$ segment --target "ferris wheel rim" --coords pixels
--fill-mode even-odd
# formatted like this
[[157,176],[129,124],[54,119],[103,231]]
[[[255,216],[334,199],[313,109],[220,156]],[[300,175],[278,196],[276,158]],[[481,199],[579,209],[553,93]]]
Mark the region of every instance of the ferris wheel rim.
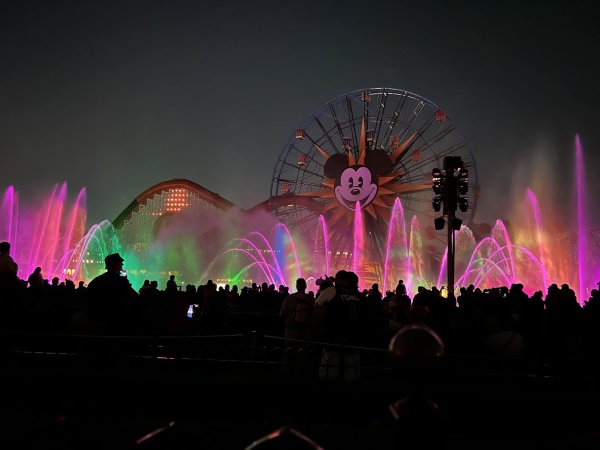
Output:
[[[456,149],[445,149],[447,153],[466,152],[465,156],[469,165],[471,185],[479,191],[479,182],[475,157],[465,135],[455,120],[435,103],[425,97],[407,90],[387,87],[357,89],[341,94],[323,103],[309,114],[305,118],[296,129],[300,129],[309,123],[312,127],[319,117],[327,116],[326,110],[339,106],[341,101],[364,99],[359,97],[367,91],[371,97],[385,95],[401,96],[421,103],[431,109],[442,111],[452,127],[450,131],[462,145]],[[278,192],[282,184],[287,182],[281,175],[284,171],[291,172],[294,183],[310,188],[312,174],[306,174],[306,168],[284,169],[294,147],[294,137],[295,131],[292,131],[279,154],[273,173],[270,196],[270,204],[274,198],[279,197]],[[474,221],[475,214],[479,196],[472,192],[471,197],[471,202],[467,225],[471,225]],[[359,119],[360,115],[344,117],[344,121],[336,124],[349,128],[354,127],[354,123]],[[365,114],[367,119],[374,118],[376,122],[389,118],[383,114],[375,116],[369,114],[370,108],[365,106]],[[327,130],[321,126],[322,133],[318,139],[325,139],[342,133],[334,133],[332,128]],[[443,158],[444,151],[438,153],[431,149],[433,155],[431,160],[439,164]],[[395,196],[417,203],[420,200],[413,195],[399,194]],[[401,118],[397,123],[408,129],[419,131],[418,128],[412,128],[412,124]],[[431,148],[435,147],[436,142],[431,142],[420,133],[419,137]],[[422,209],[413,208],[415,213],[428,216],[427,212]],[[314,178],[323,180],[323,175]],[[412,184],[405,181],[397,184]],[[313,186],[320,183],[312,181]],[[428,164],[422,164],[423,168]]]

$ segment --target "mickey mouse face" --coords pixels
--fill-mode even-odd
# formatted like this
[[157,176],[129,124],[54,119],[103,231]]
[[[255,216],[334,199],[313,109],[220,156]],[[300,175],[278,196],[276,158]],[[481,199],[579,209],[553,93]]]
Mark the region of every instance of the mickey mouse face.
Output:
[[339,203],[350,210],[355,210],[358,201],[361,209],[372,202],[377,193],[378,185],[373,180],[377,178],[366,166],[354,165],[345,169],[336,183],[335,190],[335,196]]
[[374,150],[368,152],[365,156],[364,161],[365,165],[359,164],[349,165],[349,157],[345,154],[337,154],[329,157],[324,166],[324,175],[329,178],[335,180],[334,187],[335,196],[338,202],[348,210],[354,211],[358,202],[361,209],[367,206],[373,201],[377,194],[378,190],[378,175],[389,173],[392,167],[392,163],[388,155],[382,150]]

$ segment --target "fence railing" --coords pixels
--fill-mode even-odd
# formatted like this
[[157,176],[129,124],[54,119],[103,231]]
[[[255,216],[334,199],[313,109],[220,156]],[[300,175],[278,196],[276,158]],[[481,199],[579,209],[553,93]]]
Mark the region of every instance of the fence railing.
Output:
[[402,374],[434,377],[446,380],[497,381],[506,380],[510,382],[521,381],[557,385],[561,383],[576,383],[582,390],[587,386],[595,386],[600,379],[600,359],[599,355],[577,356],[562,356],[544,355],[529,357],[502,357],[483,355],[447,354],[433,364],[419,367],[392,359],[387,349],[363,347],[310,341],[286,341],[283,337],[256,333],[206,336],[108,336],[25,333],[0,331],[0,355],[4,361],[18,363],[37,362],[79,364],[124,362],[175,367],[182,364],[199,367],[212,366],[225,367],[232,364],[250,366],[271,374],[294,373],[318,379],[347,381],[352,380],[379,380],[392,379]]

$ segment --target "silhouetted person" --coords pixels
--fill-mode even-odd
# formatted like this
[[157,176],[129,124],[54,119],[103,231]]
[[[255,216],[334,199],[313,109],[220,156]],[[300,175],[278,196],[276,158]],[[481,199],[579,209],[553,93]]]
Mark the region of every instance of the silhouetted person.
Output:
[[43,277],[41,271],[42,271],[41,267],[36,267],[34,271],[30,274],[27,281],[28,281],[28,286],[31,288],[43,288],[43,284],[44,282]]
[[86,309],[90,319],[91,331],[98,334],[119,334],[125,331],[129,321],[131,309],[138,295],[126,277],[120,275],[124,260],[117,252],[106,256],[105,261],[106,272],[93,279],[89,284],[87,290],[88,295]]
[[142,292],[147,290],[150,289],[150,280],[146,279],[145,281],[144,279],[143,285],[139,288],[138,292],[141,294]]
[[306,342],[312,340],[312,314],[314,309],[315,299],[306,292],[307,284],[305,278],[298,278],[296,281],[296,288],[297,292],[287,296],[282,305],[279,315],[283,319],[284,323],[285,350],[283,360],[285,370],[285,364],[296,363],[296,370],[302,370],[302,367],[306,361],[309,349]]
[[239,303],[240,294],[238,292],[238,287],[237,285],[233,285],[230,291],[227,296],[227,303],[230,305],[238,305]]
[[357,275],[353,272],[340,271],[336,274],[335,281],[335,294],[332,299],[325,303],[326,331],[327,337],[331,342],[343,344],[356,345],[364,345],[367,337],[369,318],[370,314],[368,309],[367,300],[363,293],[359,291],[358,284],[359,280]]
[[381,292],[377,283],[373,283],[371,287],[367,294],[368,305],[371,313],[376,313],[381,311],[382,305],[383,296]]
[[315,310],[315,320],[318,332],[324,341],[334,344],[330,349],[325,348],[319,370],[320,377],[326,379],[343,379],[348,381],[355,379],[359,376],[359,368],[360,354],[357,349],[345,349],[337,347],[338,345],[363,346],[370,343],[369,332],[370,315],[366,296],[358,289],[359,279],[355,273],[341,270],[336,273],[334,286],[323,291],[317,299]]
[[208,335],[221,334],[225,328],[225,314],[226,300],[219,295],[216,284],[211,280],[208,281],[203,290],[203,301],[201,317],[201,332]]
[[9,242],[4,241],[0,243],[0,292],[10,293],[13,292],[17,289],[19,280],[17,275],[18,271],[18,265],[10,255],[10,251],[11,247]]
[[397,294],[401,295],[405,295],[407,294],[407,290],[406,285],[405,285],[403,280],[401,278],[398,283],[395,290]]
[[171,293],[177,292],[177,285],[175,279],[175,275],[171,274],[169,279],[166,284],[166,292]]

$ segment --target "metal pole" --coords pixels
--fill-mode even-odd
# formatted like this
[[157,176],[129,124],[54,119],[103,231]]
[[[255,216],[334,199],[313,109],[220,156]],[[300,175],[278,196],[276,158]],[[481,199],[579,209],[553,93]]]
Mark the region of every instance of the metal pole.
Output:
[[447,267],[447,282],[448,292],[454,292],[454,272],[455,260],[454,229],[453,224],[455,216],[455,211],[449,209],[448,214],[448,221],[447,225],[448,235]]
[[447,270],[447,286],[449,292],[454,292],[455,246],[454,243],[455,238],[454,229],[455,214],[457,207],[458,198],[456,170],[462,166],[462,161],[460,157],[450,157],[446,156],[444,160],[445,182],[445,203],[448,220],[446,225],[448,230]]

